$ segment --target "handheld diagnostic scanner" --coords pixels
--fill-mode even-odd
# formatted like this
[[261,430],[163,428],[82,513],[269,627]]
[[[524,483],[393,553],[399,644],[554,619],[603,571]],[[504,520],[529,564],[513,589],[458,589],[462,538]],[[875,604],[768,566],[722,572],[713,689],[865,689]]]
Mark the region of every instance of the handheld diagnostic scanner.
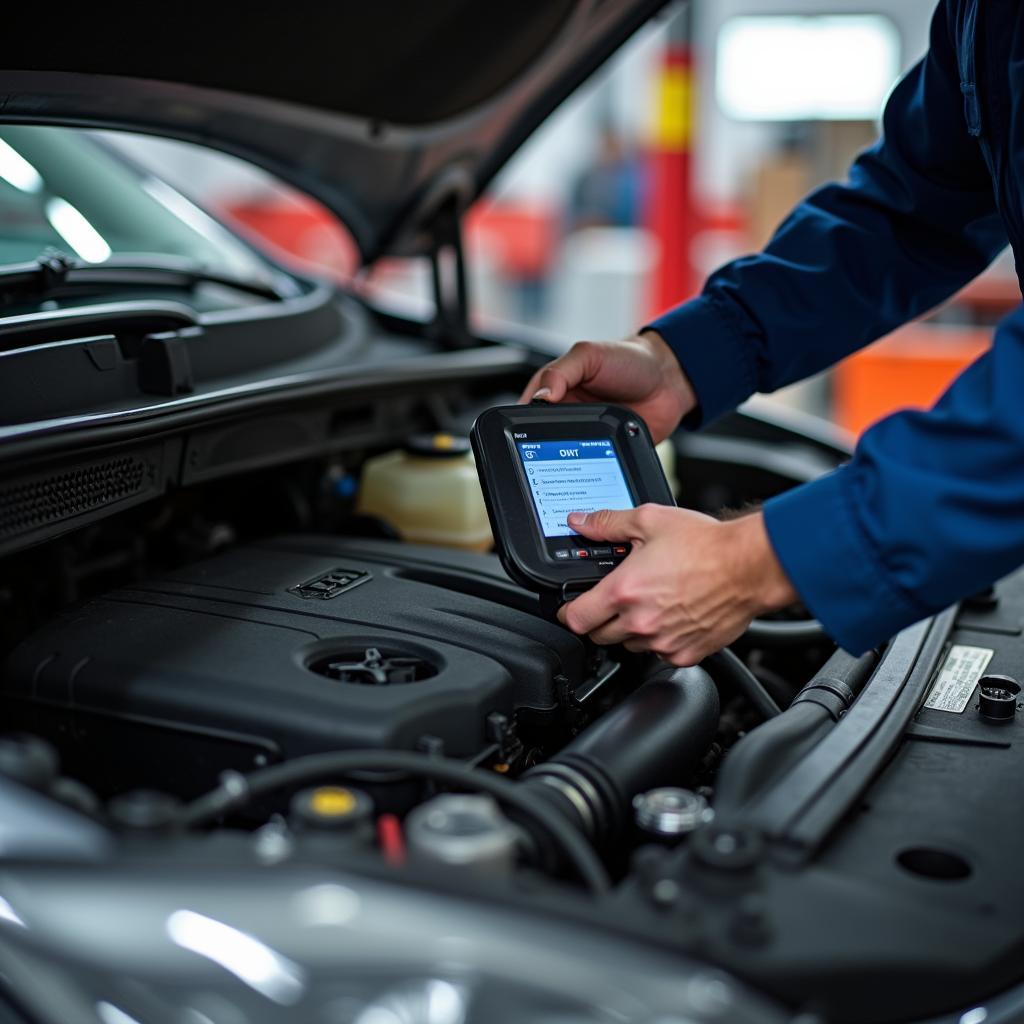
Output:
[[674,505],[674,500],[646,424],[630,410],[607,404],[557,404],[539,403],[491,408],[480,415],[471,430],[471,440],[495,543],[503,565],[514,582],[560,604],[591,587],[628,555],[629,544],[591,541],[575,533],[567,524],[568,513],[603,509],[624,510],[649,502]]

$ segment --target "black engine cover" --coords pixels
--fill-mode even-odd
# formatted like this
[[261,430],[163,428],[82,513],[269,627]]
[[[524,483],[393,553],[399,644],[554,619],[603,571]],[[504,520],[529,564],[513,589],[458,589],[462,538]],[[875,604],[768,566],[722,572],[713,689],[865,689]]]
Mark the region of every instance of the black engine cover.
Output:
[[415,748],[426,736],[440,738],[448,755],[472,756],[488,745],[487,715],[528,708],[547,713],[557,708],[556,686],[579,684],[585,669],[585,649],[578,639],[539,615],[536,598],[511,584],[495,558],[388,542],[303,536],[247,546],[168,575],[104,595],[53,621],[14,650],[4,675],[5,697],[18,725],[58,739],[68,771],[78,770],[107,790],[143,781],[185,793],[209,785],[220,771],[320,751],[353,748]]

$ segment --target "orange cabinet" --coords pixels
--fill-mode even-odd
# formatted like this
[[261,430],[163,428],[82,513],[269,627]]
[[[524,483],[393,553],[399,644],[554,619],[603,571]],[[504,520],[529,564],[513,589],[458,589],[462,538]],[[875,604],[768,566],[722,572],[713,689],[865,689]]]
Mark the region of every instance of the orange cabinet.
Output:
[[963,368],[972,362],[991,345],[991,330],[986,328],[961,328],[916,323],[900,329],[837,365],[834,377],[833,410],[835,422],[857,435],[885,415],[902,408],[929,408]]

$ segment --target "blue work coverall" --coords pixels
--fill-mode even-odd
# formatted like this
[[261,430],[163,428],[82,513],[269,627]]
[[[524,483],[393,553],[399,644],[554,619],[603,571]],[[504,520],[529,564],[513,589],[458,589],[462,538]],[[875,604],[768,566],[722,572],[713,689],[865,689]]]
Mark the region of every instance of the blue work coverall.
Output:
[[[897,85],[884,111],[882,140],[856,160],[846,183],[827,185],[809,196],[785,220],[763,252],[728,264],[710,277],[700,296],[651,323],[671,345],[698,394],[699,409],[687,425],[710,421],[757,391],[770,391],[817,372],[945,299],[984,269],[1010,241],[1020,282],[1024,235],[1024,7],[1015,0],[943,0],[932,19],[929,52]],[[837,471],[767,502],[764,511],[769,538],[788,576],[811,611],[844,648],[858,654],[1024,564],[1024,308],[1019,307],[998,325],[991,348],[964,371],[930,411],[902,411],[883,420],[863,434],[852,460]]]

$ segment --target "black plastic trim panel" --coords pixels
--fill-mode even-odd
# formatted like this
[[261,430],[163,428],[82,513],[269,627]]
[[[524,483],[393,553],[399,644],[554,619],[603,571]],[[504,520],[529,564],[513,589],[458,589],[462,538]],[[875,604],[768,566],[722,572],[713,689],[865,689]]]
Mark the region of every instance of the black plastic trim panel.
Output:
[[[530,366],[530,352],[498,345],[459,352],[412,357],[397,364],[313,372],[294,379],[256,382],[198,400],[178,399],[163,402],[159,412],[148,409],[80,417],[60,423],[55,431],[4,441],[4,434],[20,434],[20,428],[0,429],[0,555],[35,544],[130,506],[162,496],[171,486],[187,486],[252,470],[332,453],[398,443],[410,431],[430,429],[426,398],[479,381],[494,389],[507,377],[509,384],[518,383]],[[104,491],[107,462],[145,460],[146,470],[136,485],[125,489],[122,471]]]
[[180,458],[180,443],[167,440],[145,444],[128,444],[92,450],[78,458],[53,461],[33,472],[0,479],[0,555],[28,546],[162,495],[176,473]]
[[786,854],[800,860],[811,857],[894,752],[923,698],[946,644],[958,608],[954,607],[933,618],[909,627],[894,638],[877,670],[848,714],[786,775],[759,800],[749,822],[778,843]]
[[277,376],[219,389],[200,395],[183,396],[142,407],[64,418],[0,428],[0,444],[6,445],[5,456],[38,455],[106,440],[141,437],[206,421],[212,416],[235,415],[265,409],[276,404],[304,401],[312,398],[394,392],[413,386],[421,390],[432,384],[527,372],[538,362],[528,350],[499,346],[488,347],[407,358],[399,365],[382,363],[357,369],[343,367]]
[[256,378],[260,373],[283,374],[348,365],[363,354],[370,328],[363,307],[325,285],[303,295],[250,307],[197,314],[183,303],[158,300],[109,302],[0,318],[0,439],[66,420],[102,417],[126,410],[159,408],[163,397],[190,396],[200,398],[226,385]]

